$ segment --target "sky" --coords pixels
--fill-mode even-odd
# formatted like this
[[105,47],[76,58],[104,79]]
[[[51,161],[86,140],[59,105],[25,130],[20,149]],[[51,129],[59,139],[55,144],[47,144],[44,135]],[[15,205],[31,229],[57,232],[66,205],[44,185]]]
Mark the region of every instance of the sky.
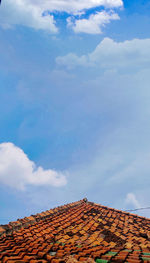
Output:
[[[54,207],[86,198],[90,201],[121,210],[135,209],[150,206],[149,190],[150,186],[150,58],[150,2],[146,0],[44,0],[2,0],[0,7],[0,224],[4,224]],[[135,212],[140,216],[150,217],[150,209]]]

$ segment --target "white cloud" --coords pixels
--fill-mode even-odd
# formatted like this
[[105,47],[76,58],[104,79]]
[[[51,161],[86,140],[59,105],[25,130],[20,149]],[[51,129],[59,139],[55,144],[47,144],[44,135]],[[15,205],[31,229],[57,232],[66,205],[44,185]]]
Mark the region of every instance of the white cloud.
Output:
[[69,69],[71,69],[77,66],[77,65],[84,66],[86,65],[87,60],[86,56],[84,56],[78,57],[76,54],[70,53],[68,54],[67,55],[63,57],[64,56],[60,57],[62,56],[56,58],[56,63],[61,66],[65,66]]
[[135,194],[131,193],[128,193],[125,200],[125,203],[129,205],[132,205],[136,208],[142,207],[141,206],[139,202],[136,198]]
[[135,39],[127,41],[121,42],[116,42],[113,40],[109,38],[105,38],[96,48],[90,55],[89,53],[89,58],[90,62],[99,65],[104,68],[113,68],[122,67],[120,68],[131,66],[143,68],[143,65],[148,65],[146,64],[150,62],[150,56],[149,52],[150,44],[150,39]]
[[11,143],[1,143],[0,146],[0,183],[20,190],[24,190],[27,185],[38,186],[44,186],[49,185],[57,187],[66,185],[67,182],[66,177],[63,173],[48,169],[49,170],[45,170],[41,167],[36,167],[35,163],[33,161],[29,160],[28,156],[23,152],[23,150]]
[[91,14],[89,18],[87,19],[79,19],[74,21],[69,17],[67,21],[68,22],[68,26],[72,28],[75,31],[73,32],[80,33],[97,34],[101,34],[102,32],[102,27],[106,24],[110,23],[111,20],[118,20],[119,18],[118,14],[115,13],[111,11],[112,12],[100,11],[102,12],[98,12],[95,14]]
[[64,11],[69,13],[70,14],[75,14],[86,9],[102,6],[109,8],[118,8],[123,6],[123,1],[121,0],[48,0],[42,1],[44,0],[20,0],[21,2],[23,1],[27,4],[31,3],[32,5],[40,7],[44,10],[57,11],[64,12]]
[[[94,67],[94,66],[102,69],[113,70],[126,68],[127,69],[132,68],[136,69],[143,68],[141,69],[148,68],[149,68],[150,64],[150,51],[149,53],[150,45],[150,39],[135,39],[127,41],[121,42],[116,42],[113,40],[109,38],[104,38],[95,49],[94,51],[86,55],[82,56],[78,56],[75,54],[68,54],[65,56],[56,58],[56,63],[60,65],[65,66],[69,69],[70,65],[76,67],[77,66]],[[82,61],[83,63],[80,62]]]
[[29,27],[36,29],[43,29],[55,33],[58,31],[57,27],[56,27],[54,19],[52,15],[42,16],[43,11],[44,13],[44,9],[43,7],[39,5],[35,5],[34,2],[29,2],[28,4],[27,0],[5,0],[4,2],[3,0],[0,10],[0,26],[6,29],[12,27],[16,25],[21,25]]
[[6,0],[2,2],[0,10],[0,24],[3,28],[7,28],[11,27],[15,25],[21,25],[30,27],[36,29],[41,29],[48,30],[51,32],[56,33],[58,30],[55,23],[53,16],[47,13],[46,17],[41,15],[46,11],[52,12],[56,11],[63,12],[68,12],[68,14],[77,14],[84,13],[84,10],[95,7],[102,6],[110,8],[115,8],[123,6],[122,0],[44,0],[46,1],[40,0]]

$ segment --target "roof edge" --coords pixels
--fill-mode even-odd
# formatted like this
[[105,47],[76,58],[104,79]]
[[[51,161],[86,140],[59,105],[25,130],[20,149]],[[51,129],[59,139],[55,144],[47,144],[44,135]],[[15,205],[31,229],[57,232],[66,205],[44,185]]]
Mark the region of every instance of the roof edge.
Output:
[[142,219],[149,220],[150,222],[150,218],[145,217],[143,216],[139,216],[139,215],[128,212],[114,208],[106,206],[103,206],[103,205],[88,201],[88,203],[89,203],[102,208],[107,209],[118,212],[119,213],[120,213],[133,216],[133,217],[137,217]]
[[18,219],[15,221],[9,222],[9,223],[4,225],[0,225],[0,238],[6,236],[10,235],[15,231],[17,231],[24,227],[28,227],[28,226],[40,221],[44,219],[47,219],[53,216],[61,213],[62,212],[63,212],[69,208],[72,208],[80,205],[86,202],[88,202],[87,198],[82,199],[82,200],[66,204],[62,206],[59,206],[49,210],[43,211],[45,212],[38,213],[34,215],[28,216],[30,217],[25,217],[22,219]]

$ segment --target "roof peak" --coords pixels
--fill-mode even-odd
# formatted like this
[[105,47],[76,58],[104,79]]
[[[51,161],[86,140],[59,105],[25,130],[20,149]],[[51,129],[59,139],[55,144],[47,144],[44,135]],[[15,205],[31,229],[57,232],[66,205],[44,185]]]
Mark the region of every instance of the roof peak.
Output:
[[[127,213],[90,202],[85,198],[82,200],[52,209],[33,216],[18,220],[18,221],[10,223],[0,230],[5,231],[0,239],[0,262],[6,263],[11,262],[41,262],[45,263],[52,262],[84,262],[89,262],[88,258],[90,258],[97,262],[109,261],[110,262],[127,262],[125,261],[140,263],[144,258],[147,262],[150,258],[150,227],[149,229],[150,220],[138,217],[138,216]],[[67,257],[71,255],[71,259]],[[74,261],[76,259],[79,261]]]
[[72,209],[76,207],[76,206],[80,206],[88,204],[95,207],[99,207],[102,209],[110,211],[113,211],[120,214],[121,213],[124,215],[128,215],[132,216],[136,218],[150,220],[150,219],[126,212],[105,206],[88,201],[88,200],[86,197],[81,200],[67,204],[60,206],[52,208],[54,209],[47,210],[43,212],[32,215],[28,217],[25,217],[21,219],[17,219],[16,221],[10,222],[8,224],[4,225],[0,225],[0,237],[3,236],[10,235],[15,231],[17,231],[21,229],[21,228],[25,228],[33,224],[42,220],[45,220],[57,215],[65,212],[65,210]]

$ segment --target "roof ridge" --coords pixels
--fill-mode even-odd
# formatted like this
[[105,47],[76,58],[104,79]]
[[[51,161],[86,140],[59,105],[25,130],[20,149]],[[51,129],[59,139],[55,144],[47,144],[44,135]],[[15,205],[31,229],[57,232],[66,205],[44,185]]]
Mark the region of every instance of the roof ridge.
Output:
[[44,211],[40,213],[35,214],[28,217],[25,217],[21,219],[17,219],[16,221],[9,222],[9,223],[4,225],[0,225],[0,237],[11,235],[14,231],[17,231],[24,227],[28,227],[28,226],[33,224],[42,220],[45,220],[55,215],[57,215],[62,213],[69,208],[73,208],[82,204],[87,203],[95,206],[100,207],[107,210],[115,211],[124,215],[126,214],[127,215],[133,216],[134,218],[138,218],[150,221],[150,219],[145,217],[139,216],[138,215],[127,212],[117,209],[106,206],[92,202],[88,201],[87,198],[83,198],[83,199],[78,201],[66,204],[61,206],[55,207],[49,210]]
[[55,207],[49,210],[44,211],[40,213],[38,213],[34,215],[28,216],[30,217],[25,217],[21,219],[17,219],[16,221],[12,221],[7,224],[1,225],[0,226],[0,237],[10,235],[15,231],[19,230],[24,227],[28,227],[28,226],[40,221],[44,219],[47,219],[53,216],[58,214],[59,213],[63,212],[69,208],[72,208],[78,206],[83,203],[88,202],[89,201],[85,198],[84,199],[74,202],[66,204],[61,206]]
[[139,216],[139,215],[128,212],[114,208],[106,206],[92,202],[87,201],[89,202],[88,203],[95,205],[99,207],[104,208],[110,210],[116,211],[116,212],[124,214],[134,216],[132,217],[137,217],[142,219],[149,220],[150,222],[150,218],[145,217],[143,216]]
[[[6,263],[11,262],[49,262],[80,262],[84,260],[84,262],[134,262],[138,263],[143,262],[150,262],[150,221],[113,208],[109,208],[92,202],[90,202],[85,198],[79,201],[55,208],[27,218],[18,220],[17,223],[22,223],[22,228],[18,231],[10,232],[13,231],[12,226],[16,222],[12,222],[7,226],[11,227],[11,231],[7,231],[3,228],[5,232],[0,240],[0,262]],[[35,220],[35,223],[31,224],[32,220]]]

